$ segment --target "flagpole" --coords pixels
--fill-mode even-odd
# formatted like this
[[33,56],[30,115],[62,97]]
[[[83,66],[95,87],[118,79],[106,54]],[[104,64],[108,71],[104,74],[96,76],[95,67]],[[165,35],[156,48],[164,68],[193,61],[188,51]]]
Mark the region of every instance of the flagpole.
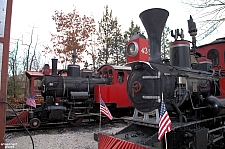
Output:
[[[158,140],[162,141],[160,140],[164,139],[162,138],[165,137],[165,143],[166,149],[167,149],[168,143],[167,145],[167,140],[166,133],[172,131],[172,122],[169,117],[169,115],[166,109],[166,106],[163,100],[164,96],[163,98],[163,92],[162,95],[161,102],[160,117],[159,125]],[[161,143],[163,143],[162,145],[164,146],[164,142]]]
[[99,121],[100,119],[99,124],[99,133],[101,129],[101,113],[100,111],[100,116]]
[[[166,132],[165,134],[165,141],[166,149],[167,149],[167,143]],[[163,100],[163,91],[162,93],[162,102]]]
[[99,110],[100,114],[99,121],[99,134],[101,130],[101,112],[100,107],[101,109],[100,105],[101,107],[100,97],[101,99],[100,87],[99,85],[99,96],[100,94],[99,103]]
[[166,132],[165,134],[165,141],[166,149],[167,149],[167,141]]

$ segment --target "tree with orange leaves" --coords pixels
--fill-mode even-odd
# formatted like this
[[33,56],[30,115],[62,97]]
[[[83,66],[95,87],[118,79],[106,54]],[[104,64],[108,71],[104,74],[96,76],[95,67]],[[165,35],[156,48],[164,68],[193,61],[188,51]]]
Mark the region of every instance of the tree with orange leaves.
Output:
[[[76,10],[74,8],[72,13],[65,14],[64,12],[56,10],[54,16],[53,14],[52,19],[55,21],[57,34],[51,34],[52,36],[51,40],[53,44],[53,48],[46,46],[44,51],[42,52],[49,53],[53,53],[58,57],[60,62],[62,63],[67,62],[82,62],[82,60],[84,56],[84,52],[88,53],[86,54],[91,54],[87,49],[87,47],[91,45],[91,35],[95,34],[96,31],[94,19],[93,17],[81,16],[79,14]],[[73,59],[72,54],[73,56],[74,50],[76,53],[76,59]]]

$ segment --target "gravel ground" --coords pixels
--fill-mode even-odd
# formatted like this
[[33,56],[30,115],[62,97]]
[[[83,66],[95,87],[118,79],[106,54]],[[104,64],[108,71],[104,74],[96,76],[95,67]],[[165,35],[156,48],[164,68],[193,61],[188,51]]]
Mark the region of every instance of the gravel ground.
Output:
[[[94,141],[94,133],[98,133],[99,131],[99,126],[87,126],[89,127],[84,127],[74,128],[69,130],[65,129],[51,130],[38,132],[36,131],[31,132],[34,143],[34,148],[37,149],[97,149],[98,147],[98,142]],[[13,134],[7,134],[9,137],[10,135],[8,143],[5,147],[6,148],[21,149],[32,149],[32,144],[31,140],[29,136],[22,133],[15,133]],[[107,124],[101,127],[100,132],[114,133],[119,131],[125,127],[127,126],[127,124],[123,124],[119,123],[120,124]]]

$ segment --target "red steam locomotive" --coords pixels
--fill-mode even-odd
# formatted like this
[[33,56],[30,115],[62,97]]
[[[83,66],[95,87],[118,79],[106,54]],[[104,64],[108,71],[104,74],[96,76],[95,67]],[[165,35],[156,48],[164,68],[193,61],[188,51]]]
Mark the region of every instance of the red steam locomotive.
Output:
[[[150,52],[150,61],[134,61],[128,64],[132,67],[127,83],[127,92],[130,100],[135,109],[132,117],[124,119],[130,123],[128,127],[114,134],[99,133],[94,135],[94,139],[99,142],[99,149],[110,148],[116,149],[123,148],[127,148],[132,149],[136,148],[145,149],[202,149],[225,148],[225,96],[224,87],[225,75],[224,68],[225,64],[224,49],[225,39],[221,38],[209,44],[196,47],[196,40],[197,30],[192,18],[188,19],[189,32],[192,37],[192,46],[190,49],[190,42],[183,39],[183,33],[178,30],[172,35],[176,40],[170,44],[170,59],[168,63],[161,60],[161,35],[167,19],[169,12],[163,9],[156,8],[143,11],[139,16],[147,32],[148,36]],[[165,105],[168,115],[165,122],[169,122],[168,117],[171,119],[171,125],[169,125],[172,130],[164,131],[164,135],[162,141],[159,135],[159,130],[167,130],[168,126],[162,127],[159,126],[162,116],[160,111],[162,102]],[[178,40],[179,36],[182,39]],[[128,50],[130,50],[128,45]]]

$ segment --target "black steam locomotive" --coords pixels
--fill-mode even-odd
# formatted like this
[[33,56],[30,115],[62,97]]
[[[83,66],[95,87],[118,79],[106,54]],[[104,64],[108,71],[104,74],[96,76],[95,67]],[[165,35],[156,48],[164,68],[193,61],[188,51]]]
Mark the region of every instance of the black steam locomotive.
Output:
[[[36,108],[29,108],[29,112],[25,111],[19,115],[22,118],[26,121],[26,125],[32,128],[38,128],[41,124],[63,122],[68,122],[75,126],[79,125],[84,119],[94,120],[98,121],[101,115],[101,121],[105,123],[110,120],[106,117],[100,114],[100,98],[102,98],[113,116],[117,118],[126,115],[131,115],[134,109],[131,104],[126,93],[126,89],[127,79],[131,69],[131,67],[127,66],[117,66],[108,64],[101,66],[98,70],[96,74],[86,68],[81,70],[79,65],[73,64],[68,65],[67,69],[57,70],[57,59],[52,59],[52,70],[51,72],[48,64],[43,67],[43,78],[39,89],[44,100],[40,102]],[[7,122],[7,125],[20,125],[15,117],[13,119]]]
[[[42,95],[44,98],[44,102],[41,103],[41,106],[33,110],[33,115],[29,117],[32,118],[30,123],[30,127],[35,128],[39,127],[41,122],[43,123],[48,122],[68,121],[75,126],[79,125],[82,121],[84,117],[91,116],[90,112],[97,112],[95,111],[90,111],[93,110],[96,103],[94,99],[94,86],[97,84],[109,84],[109,79],[105,78],[96,77],[92,77],[92,72],[82,72],[82,75],[80,70],[80,66],[74,64],[68,65],[68,69],[63,69],[57,72],[57,59],[52,59],[52,75],[45,75],[42,81],[40,88]],[[67,76],[61,76],[66,72]]]
[[[162,149],[166,148],[173,149],[195,149],[218,148],[225,148],[225,127],[224,123],[225,119],[225,98],[221,94],[219,86],[222,75],[217,71],[205,69],[212,66],[211,64],[203,62],[200,64],[207,67],[198,67],[198,69],[193,69],[194,63],[191,62],[191,57],[197,58],[194,49],[190,50],[189,42],[183,39],[179,40],[176,38],[175,42],[171,43],[170,54],[170,63],[161,61],[161,35],[166,22],[169,12],[163,9],[150,9],[140,13],[140,18],[147,32],[148,36],[150,52],[150,62],[140,62],[140,61],[129,63],[132,69],[128,79],[127,88],[128,95],[131,102],[135,109],[133,117],[125,119],[131,123],[131,125],[112,136],[99,133],[97,137],[95,134],[95,140],[99,140],[99,147],[103,148],[109,145],[114,146],[134,148],[139,147],[139,148]],[[172,131],[166,134],[166,140],[158,141],[159,117],[159,113],[160,103],[163,99],[172,122]],[[189,20],[189,33],[194,37],[197,31],[195,27],[195,23]],[[175,37],[181,35],[176,31]],[[192,44],[195,45],[194,39]]]

